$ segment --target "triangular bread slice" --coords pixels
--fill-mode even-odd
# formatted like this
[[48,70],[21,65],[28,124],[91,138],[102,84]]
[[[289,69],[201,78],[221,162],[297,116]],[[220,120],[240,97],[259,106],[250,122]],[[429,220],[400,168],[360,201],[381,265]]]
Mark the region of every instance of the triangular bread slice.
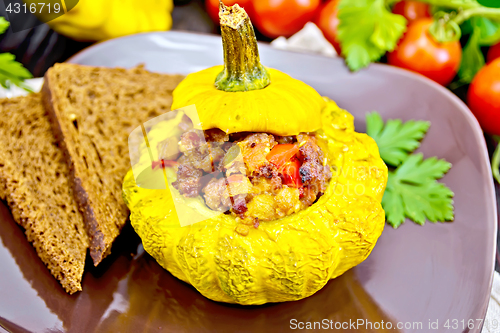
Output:
[[32,243],[38,255],[48,268],[54,277],[58,280],[69,294],[82,290],[81,283],[89,241],[83,220],[74,197],[69,176],[69,171],[62,152],[59,148],[53,134],[50,122],[43,107],[40,94],[32,94],[28,96],[0,100],[0,198],[7,201],[16,222],[24,228],[28,241]]
[[57,64],[45,74],[45,82],[42,90],[44,105],[48,111],[52,120],[56,137],[63,148],[70,171],[77,201],[84,218],[90,238],[90,254],[96,266],[110,252],[112,243],[127,220],[129,212],[122,198],[122,181],[127,171],[131,167],[128,149],[128,135],[137,127],[147,120],[169,111],[172,101],[172,91],[183,78],[179,75],[168,75],[148,72],[141,67],[130,69],[93,67],[70,64]]

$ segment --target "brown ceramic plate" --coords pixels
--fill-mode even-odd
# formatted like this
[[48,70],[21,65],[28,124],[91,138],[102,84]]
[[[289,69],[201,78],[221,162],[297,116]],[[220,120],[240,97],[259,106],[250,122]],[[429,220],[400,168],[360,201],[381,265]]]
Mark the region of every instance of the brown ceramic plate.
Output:
[[[387,226],[370,257],[364,262],[337,279],[331,281],[318,293],[302,301],[247,307],[217,303],[206,299],[190,286],[174,278],[143,251],[138,238],[129,226],[113,246],[113,254],[96,269],[88,262],[81,293],[73,296],[67,295],[43,265],[4,205],[0,205],[0,326],[9,331],[60,332],[145,332],[161,330],[167,332],[277,332],[291,330],[297,323],[332,320],[344,325],[343,331],[386,331],[375,327],[404,325],[403,332],[479,332],[487,307],[492,279],[496,233],[496,207],[486,148],[480,128],[466,106],[447,90],[422,77],[391,67],[376,64],[353,75],[346,69],[342,60],[275,50],[266,45],[261,45],[261,59],[266,66],[274,67],[306,82],[356,116],[356,125],[359,131],[364,131],[364,114],[377,109],[385,118],[422,119],[431,121],[432,126],[420,149],[426,157],[437,156],[451,162],[453,167],[443,180],[455,193],[456,220],[452,223],[417,225],[409,221],[396,230]],[[220,37],[173,32],[137,35],[110,41],[93,46],[72,58],[71,62],[89,65],[131,67],[143,62],[149,70],[170,73],[189,73],[223,62]],[[364,324],[354,329],[349,320]],[[438,329],[429,329],[429,323],[438,324]],[[444,327],[449,319],[450,330]]]

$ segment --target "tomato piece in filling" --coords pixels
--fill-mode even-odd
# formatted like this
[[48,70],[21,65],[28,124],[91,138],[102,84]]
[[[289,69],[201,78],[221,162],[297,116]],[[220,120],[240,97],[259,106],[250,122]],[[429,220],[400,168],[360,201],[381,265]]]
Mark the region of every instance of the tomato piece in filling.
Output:
[[290,160],[291,161],[286,162],[280,171],[283,175],[283,184],[289,186],[298,188],[302,187],[302,183],[300,174],[299,170],[301,165],[299,160],[295,157]]
[[295,156],[299,151],[299,147],[295,144],[278,144],[266,156],[267,160],[275,165],[279,168],[281,167]]

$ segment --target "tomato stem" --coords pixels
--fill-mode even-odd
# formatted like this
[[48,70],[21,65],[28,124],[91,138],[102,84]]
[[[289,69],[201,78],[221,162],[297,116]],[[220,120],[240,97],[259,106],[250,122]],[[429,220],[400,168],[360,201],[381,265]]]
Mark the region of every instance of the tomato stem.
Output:
[[449,14],[445,14],[445,15],[438,19],[434,21],[434,23],[430,26],[429,31],[433,38],[437,41],[442,43],[447,42],[456,41],[461,38],[461,30],[458,24],[456,24]]
[[500,20],[500,9],[498,8],[478,7],[477,8],[473,8],[461,11],[459,11],[457,15],[453,20],[453,21],[459,25],[461,24],[470,18],[475,16],[479,16],[492,19],[495,20]]
[[456,10],[465,10],[474,8],[483,7],[478,2],[474,1],[464,2],[466,1],[460,0],[418,0],[418,1],[432,5],[440,7],[444,7]]
[[480,16],[493,19],[494,20],[500,20],[500,8],[491,8],[483,6],[475,1],[471,1],[467,2],[462,0],[418,0],[421,2],[436,6],[449,8],[454,10],[458,12],[455,18],[451,20],[458,25],[459,25],[468,19],[475,16]]
[[494,177],[499,184],[500,184],[500,137],[496,136],[494,136],[495,141],[497,142],[497,146],[493,155],[492,162],[492,172]]
[[455,10],[457,13],[451,13],[439,12],[440,16],[435,17],[435,22],[429,30],[430,33],[435,40],[439,42],[446,42],[459,40],[461,36],[461,32],[460,25],[472,17],[479,16],[499,21],[500,19],[500,8],[491,8],[480,5],[478,2],[472,1],[468,2],[453,0],[419,0],[420,2],[432,5],[444,7]]

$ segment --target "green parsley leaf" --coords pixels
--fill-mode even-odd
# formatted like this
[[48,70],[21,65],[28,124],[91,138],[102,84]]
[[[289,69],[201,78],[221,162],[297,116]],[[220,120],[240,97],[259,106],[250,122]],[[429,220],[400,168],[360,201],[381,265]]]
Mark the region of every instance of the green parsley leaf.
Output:
[[430,127],[430,123],[426,121],[419,121],[411,120],[404,123],[400,120],[388,120],[384,128],[384,123],[381,116],[377,112],[373,112],[366,115],[367,127],[367,134],[375,140],[379,148],[380,155],[385,162],[392,166],[398,166],[408,158],[409,154],[419,147],[421,141]]
[[351,70],[356,71],[364,67],[368,66],[371,62],[379,60],[387,51],[393,51],[402,35],[406,29],[406,19],[400,15],[392,14],[387,8],[384,0],[341,0],[339,4],[339,11],[338,15],[340,22],[338,29],[338,36],[345,59],[347,64]]
[[463,54],[461,64],[458,73],[459,77],[462,82],[468,83],[472,82],[473,78],[477,73],[485,64],[485,59],[480,47],[479,41],[481,33],[481,29],[477,26],[473,26],[473,31],[466,45],[463,50]]
[[389,172],[389,177],[387,187],[382,202],[383,207],[386,213],[388,223],[395,228],[399,227],[404,221],[406,216],[418,224],[423,225],[426,219],[432,222],[445,221],[452,221],[454,217],[453,198],[454,194],[449,188],[442,184],[437,182],[450,168],[451,164],[445,161],[434,158],[423,160],[423,154],[415,154],[408,157],[399,168],[394,171]]
[[0,17],[0,34],[2,34],[7,30],[10,25],[11,24],[7,21],[6,21],[4,17]]
[[430,122],[410,120],[404,123],[400,120],[388,120],[385,125],[381,116],[376,111],[366,115],[367,125],[367,134],[374,139],[379,147],[380,154],[385,163],[398,168],[389,172],[387,185],[382,202],[388,223],[396,229],[408,218],[419,224],[424,224],[426,219],[432,222],[453,220],[453,192],[443,184],[436,182],[450,170],[451,164],[445,161],[432,157],[424,160],[422,154],[411,154],[420,144],[420,140],[424,137],[430,126]]
[[23,82],[24,80],[32,77],[31,73],[19,63],[15,61],[15,56],[10,53],[2,53],[0,56],[0,85],[5,88],[9,88],[11,83],[31,92],[31,89]]
[[[16,85],[30,92],[33,92],[30,87],[23,82],[25,79],[33,77],[31,73],[19,63],[15,61],[15,56],[9,53],[2,53],[0,56],[0,85],[5,88],[9,88],[11,84]],[[0,34],[4,33],[8,28],[10,23],[4,19],[6,18],[0,17]]]

